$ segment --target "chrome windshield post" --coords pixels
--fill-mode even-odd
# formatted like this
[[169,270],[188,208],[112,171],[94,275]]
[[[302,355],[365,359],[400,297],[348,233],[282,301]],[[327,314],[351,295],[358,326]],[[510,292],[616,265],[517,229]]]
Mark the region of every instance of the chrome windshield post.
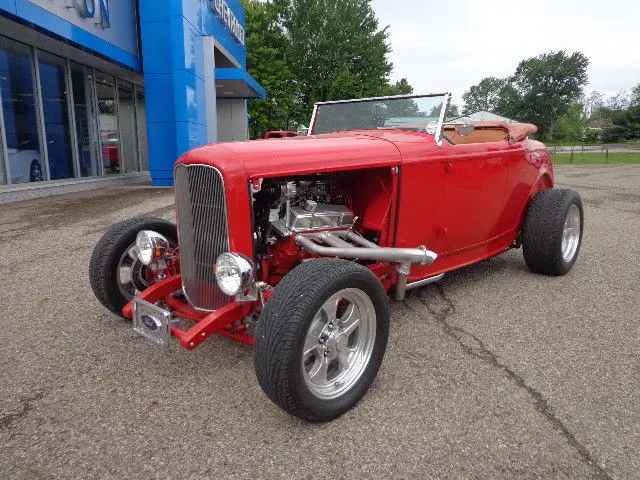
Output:
[[442,107],[435,135],[436,142],[438,146],[442,145],[444,125],[446,110],[447,112],[451,99],[451,93],[445,93],[445,101],[443,101]]

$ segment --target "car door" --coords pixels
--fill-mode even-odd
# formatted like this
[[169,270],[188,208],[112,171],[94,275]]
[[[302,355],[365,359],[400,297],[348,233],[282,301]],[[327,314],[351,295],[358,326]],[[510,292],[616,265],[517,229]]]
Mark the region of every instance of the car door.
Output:
[[504,141],[465,145],[443,145],[445,166],[443,214],[440,224],[442,234],[446,239],[442,252],[446,253],[469,249],[475,246],[480,246],[499,236],[503,233],[502,211],[505,198],[505,191],[508,178],[508,143]]

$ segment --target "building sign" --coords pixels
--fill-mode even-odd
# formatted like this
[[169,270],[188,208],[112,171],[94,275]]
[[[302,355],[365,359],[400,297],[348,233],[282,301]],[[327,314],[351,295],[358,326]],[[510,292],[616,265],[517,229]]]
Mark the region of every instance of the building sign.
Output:
[[[139,57],[138,40],[138,32],[136,6],[138,2],[133,0],[26,0],[29,2],[98,38],[118,48]],[[43,16],[35,23],[44,29],[50,30],[71,40],[78,41],[71,32],[65,29],[60,30],[48,22],[46,16]],[[1,5],[4,0],[0,0]]]
[[79,12],[82,17],[95,19],[103,28],[110,28],[111,25],[110,20],[108,0],[73,0],[73,5]]
[[235,15],[229,7],[225,0],[210,0],[210,4],[211,8],[214,12],[228,28],[234,37],[241,45],[245,45],[245,30],[240,23]]

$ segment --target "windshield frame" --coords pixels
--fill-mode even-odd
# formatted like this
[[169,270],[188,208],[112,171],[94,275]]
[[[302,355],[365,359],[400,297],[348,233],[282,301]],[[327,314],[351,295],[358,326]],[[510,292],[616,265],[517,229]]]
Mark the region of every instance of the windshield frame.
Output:
[[335,104],[373,102],[400,99],[409,99],[435,97],[444,97],[434,137],[438,146],[442,145],[442,135],[445,115],[451,100],[451,92],[444,92],[440,93],[418,94],[397,95],[393,96],[372,97],[356,99],[350,99],[330,101],[320,102],[315,102],[311,120],[307,135],[309,136],[314,135],[313,131],[315,126],[319,106]]

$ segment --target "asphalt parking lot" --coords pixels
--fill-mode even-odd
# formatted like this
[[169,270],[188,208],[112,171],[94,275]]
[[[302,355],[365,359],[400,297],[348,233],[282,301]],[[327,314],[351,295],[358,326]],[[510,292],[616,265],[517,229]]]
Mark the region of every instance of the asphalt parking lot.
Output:
[[109,313],[92,297],[86,268],[94,243],[112,223],[144,212],[172,219],[172,191],[152,188],[129,188],[93,191],[0,206],[0,479],[81,478],[591,478],[640,478],[640,274],[640,165],[556,167],[558,184],[579,190],[585,202],[586,230],[581,256],[571,274],[557,279],[529,274],[519,251],[511,251],[494,259],[448,275],[441,284],[414,291],[404,303],[392,305],[392,331],[385,361],[371,391],[355,409],[331,424],[311,425],[284,414],[263,395],[254,376],[251,350],[223,338],[213,338],[192,353],[175,346],[162,351],[133,332],[130,324]]

